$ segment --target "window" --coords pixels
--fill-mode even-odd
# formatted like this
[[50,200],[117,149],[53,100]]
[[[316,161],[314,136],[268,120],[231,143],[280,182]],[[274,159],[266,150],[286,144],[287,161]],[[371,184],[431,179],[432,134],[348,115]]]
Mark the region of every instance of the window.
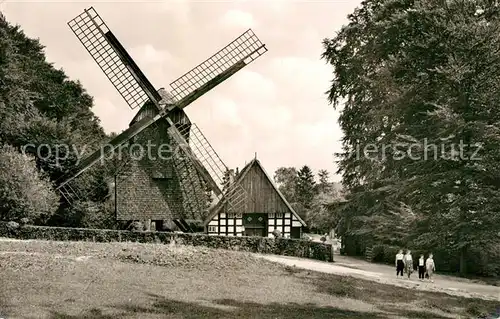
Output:
[[217,226],[209,226],[208,229],[209,232],[217,232]]
[[276,218],[283,218],[283,213],[276,213]]
[[270,218],[275,218],[275,213],[269,213],[268,216]]
[[236,218],[242,218],[242,213],[236,213]]
[[235,214],[233,213],[228,213],[228,218],[229,218],[231,219],[235,217]]

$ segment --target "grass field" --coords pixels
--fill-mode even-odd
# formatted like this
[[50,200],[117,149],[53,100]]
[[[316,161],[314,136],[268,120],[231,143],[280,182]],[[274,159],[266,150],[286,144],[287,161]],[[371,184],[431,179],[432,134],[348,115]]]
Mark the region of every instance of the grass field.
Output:
[[477,318],[482,314],[494,312],[499,302],[454,297],[444,294],[411,290],[353,278],[305,271],[272,263],[245,253],[194,247],[128,243],[99,243],[32,241],[5,241],[0,241],[0,317],[7,318],[180,318],[382,318]]

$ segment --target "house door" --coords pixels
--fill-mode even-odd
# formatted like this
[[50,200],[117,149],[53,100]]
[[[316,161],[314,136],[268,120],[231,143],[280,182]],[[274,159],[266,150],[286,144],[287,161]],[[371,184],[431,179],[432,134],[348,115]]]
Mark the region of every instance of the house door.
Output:
[[243,225],[245,229],[244,236],[260,236],[264,237],[267,236],[267,214],[259,213],[248,213],[243,215]]
[[300,238],[301,232],[301,227],[293,227],[292,226],[291,231],[290,237],[293,238]]

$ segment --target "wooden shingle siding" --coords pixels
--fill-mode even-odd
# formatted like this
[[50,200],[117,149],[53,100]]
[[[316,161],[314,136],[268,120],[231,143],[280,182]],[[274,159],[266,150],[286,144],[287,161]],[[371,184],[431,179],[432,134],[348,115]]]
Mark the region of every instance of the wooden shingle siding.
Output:
[[[176,171],[171,156],[175,150],[171,149],[169,154],[166,147],[162,147],[162,153],[158,153],[160,145],[172,145],[167,130],[169,126],[167,121],[162,119],[138,134],[130,144],[141,145],[145,153],[141,160],[130,160],[130,165],[124,169],[120,170],[117,176],[116,191],[117,219],[122,220],[137,220],[146,219],[171,221],[173,219],[204,219],[203,212],[199,211],[192,211],[193,203],[193,198],[184,197],[180,184],[194,181],[198,183],[192,187],[196,190],[196,197],[205,198],[205,191],[198,174],[191,165],[187,165],[183,171]],[[133,120],[131,124],[147,116],[154,117],[158,112],[155,106],[150,103],[146,103]],[[182,110],[176,109],[171,113],[174,122],[187,126],[191,124],[188,117]],[[189,139],[189,130],[186,130],[185,138]],[[148,147],[153,158],[148,158]],[[188,175],[196,175],[195,178],[188,178]],[[134,148],[140,151],[140,146]],[[162,160],[159,155],[166,157]],[[128,148],[123,151],[129,153]]]
[[[278,229],[284,237],[300,236],[302,228],[304,224],[271,182],[270,178],[265,172],[258,161],[254,160],[242,169],[235,182],[241,185],[245,190],[247,194],[245,202],[237,212],[232,212],[228,211],[228,204],[223,204],[215,207],[209,217],[205,222],[206,230],[209,234],[229,236],[256,235],[260,235],[272,237],[272,233],[274,229]],[[261,220],[263,216],[265,220],[258,225],[253,223],[256,221],[246,220],[252,216]],[[243,226],[242,218],[245,218],[246,232]]]

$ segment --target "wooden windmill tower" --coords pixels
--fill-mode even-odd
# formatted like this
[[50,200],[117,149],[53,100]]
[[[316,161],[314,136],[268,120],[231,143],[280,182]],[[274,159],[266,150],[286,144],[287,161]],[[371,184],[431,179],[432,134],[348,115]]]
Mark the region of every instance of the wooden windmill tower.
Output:
[[176,150],[166,157],[133,161],[130,169],[115,180],[117,220],[137,220],[141,219],[162,220],[174,220],[178,224],[185,225],[184,219],[189,219],[206,210],[206,192],[207,188],[216,196],[216,200],[221,198],[236,209],[246,198],[246,192],[237,185],[222,192],[223,176],[227,168],[196,125],[190,121],[183,109],[266,52],[266,48],[252,31],[248,30],[218,52],[170,84],[170,93],[163,89],[156,90],[92,6],[70,21],[68,25],[131,109],[141,108],[127,129],[113,139],[104,147],[96,151],[85,158],[60,180],[58,189],[70,204],[78,199],[78,192],[72,183],[92,166],[103,159],[115,154],[122,146],[153,141],[153,145],[169,145]]

